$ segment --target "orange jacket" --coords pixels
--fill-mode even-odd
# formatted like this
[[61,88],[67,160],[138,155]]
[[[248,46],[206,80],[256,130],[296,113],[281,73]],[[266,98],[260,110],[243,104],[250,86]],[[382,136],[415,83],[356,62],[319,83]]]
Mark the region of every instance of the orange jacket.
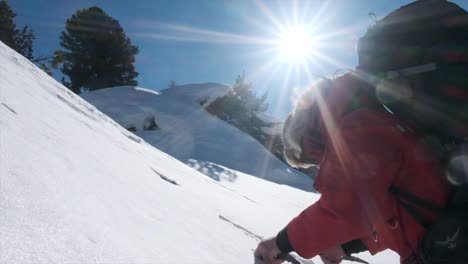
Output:
[[[327,250],[355,239],[360,239],[373,254],[386,249],[391,249],[399,254],[404,259],[416,253],[419,243],[425,232],[424,228],[403,208],[399,204],[389,191],[391,185],[442,206],[446,203],[450,190],[437,161],[420,137],[409,126],[371,100],[372,96],[359,100],[360,105],[350,111],[349,104],[362,94],[362,85],[354,76],[346,75],[337,80],[328,95],[324,97],[320,112],[321,123],[320,131],[324,136],[325,151],[320,163],[320,169],[314,186],[322,195],[318,201],[306,209],[287,225],[287,236],[291,246],[300,255],[307,258],[313,257]],[[303,141],[303,152],[307,155],[308,149],[314,146],[307,146],[307,137]],[[431,220],[437,217],[431,212],[420,209]]]

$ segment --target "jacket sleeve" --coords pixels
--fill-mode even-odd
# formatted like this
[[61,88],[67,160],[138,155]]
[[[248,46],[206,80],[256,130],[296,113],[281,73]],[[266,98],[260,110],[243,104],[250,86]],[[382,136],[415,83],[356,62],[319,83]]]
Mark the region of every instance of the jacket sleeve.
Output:
[[341,206],[330,202],[330,198],[327,194],[323,194],[319,201],[309,207],[290,222],[286,228],[287,238],[293,250],[305,258],[311,258],[329,249],[365,235],[371,232],[371,226],[367,225],[360,219],[362,214],[356,206],[353,206],[351,201],[347,202]]

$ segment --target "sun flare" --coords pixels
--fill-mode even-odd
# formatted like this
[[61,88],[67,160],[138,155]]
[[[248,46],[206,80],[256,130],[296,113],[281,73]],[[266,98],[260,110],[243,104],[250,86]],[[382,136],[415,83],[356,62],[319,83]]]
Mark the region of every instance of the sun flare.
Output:
[[288,61],[293,61],[304,60],[312,54],[314,43],[312,35],[304,28],[300,27],[296,27],[284,31],[280,34],[278,42],[278,51],[280,56],[284,59]]

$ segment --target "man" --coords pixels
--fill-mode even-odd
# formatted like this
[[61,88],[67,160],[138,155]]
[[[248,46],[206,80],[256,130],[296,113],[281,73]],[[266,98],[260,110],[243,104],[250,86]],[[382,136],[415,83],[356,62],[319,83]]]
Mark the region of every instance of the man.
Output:
[[[293,251],[306,258],[322,254],[325,263],[339,263],[342,257],[349,253],[345,251],[349,245],[361,244],[373,254],[389,248],[400,254],[402,259],[413,258],[417,253],[419,242],[426,231],[406,210],[402,209],[389,191],[391,185],[400,188],[443,207],[447,201],[449,190],[438,162],[421,139],[410,126],[397,118],[383,107],[374,96],[372,88],[353,74],[347,74],[333,81],[325,81],[311,88],[301,99],[285,124],[283,135],[286,149],[285,154],[289,163],[294,167],[309,166],[316,162],[320,167],[314,186],[322,194],[319,200],[296,217],[275,237],[260,243],[255,254],[267,263],[281,263],[281,259],[276,258],[278,254]],[[424,211],[426,217],[433,219],[437,217],[432,212]]]
[[[321,194],[320,199],[292,220],[277,236],[261,242],[254,253],[266,263],[281,263],[280,254],[294,251],[307,259],[319,255],[325,263],[340,263],[343,256],[366,250],[373,254],[389,248],[398,253],[405,264],[422,263],[421,242],[430,224],[441,216],[437,213],[412,202],[403,205],[400,198],[389,190],[398,189],[429,202],[437,207],[442,208],[446,205],[451,191],[438,159],[414,126],[402,120],[413,121],[418,124],[418,130],[431,133],[446,143],[467,135],[467,110],[466,94],[468,87],[466,72],[468,61],[468,13],[457,5],[444,0],[420,0],[403,7],[391,13],[371,27],[358,44],[359,62],[358,71],[344,75],[334,80],[325,80],[311,87],[299,101],[285,124],[283,132],[285,155],[289,164],[296,167],[320,166],[314,186]],[[392,109],[393,114],[382,105],[382,101]]]

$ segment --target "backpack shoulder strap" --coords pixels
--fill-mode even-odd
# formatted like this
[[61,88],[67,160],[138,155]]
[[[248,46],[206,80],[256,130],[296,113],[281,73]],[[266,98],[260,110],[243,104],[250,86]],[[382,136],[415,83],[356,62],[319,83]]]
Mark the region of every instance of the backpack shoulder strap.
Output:
[[421,198],[415,195],[408,192],[402,190],[394,186],[389,187],[389,192],[396,197],[401,206],[420,224],[427,229],[431,225],[431,221],[430,221],[420,212],[416,206],[427,209],[440,214],[446,210],[430,201]]

